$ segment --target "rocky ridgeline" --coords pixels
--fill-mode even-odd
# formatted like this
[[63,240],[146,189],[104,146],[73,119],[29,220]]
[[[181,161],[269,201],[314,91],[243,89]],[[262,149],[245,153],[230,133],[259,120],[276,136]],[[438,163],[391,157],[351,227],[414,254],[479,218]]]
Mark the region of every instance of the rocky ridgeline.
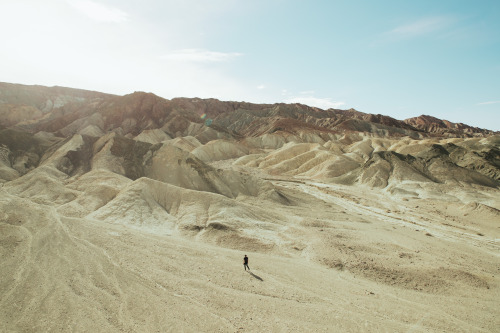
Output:
[[379,137],[390,136],[419,138],[430,137],[482,137],[494,134],[493,131],[450,122],[429,116],[421,116],[400,121],[387,116],[369,114],[353,110],[321,109],[299,104],[255,104],[243,102],[225,102],[214,99],[178,98],[167,100],[150,93],[137,92],[123,96],[119,96],[90,91],[60,87],[29,86],[5,83],[0,83],[0,127],[15,127],[33,133],[44,131],[67,137],[85,130],[91,133],[104,134],[111,131],[116,131],[123,135],[137,135],[145,130],[162,128],[171,137],[184,136],[194,124],[204,125],[209,120],[211,128],[228,136],[238,138],[280,132],[286,133],[317,132],[342,133],[347,132],[359,132],[370,133]]

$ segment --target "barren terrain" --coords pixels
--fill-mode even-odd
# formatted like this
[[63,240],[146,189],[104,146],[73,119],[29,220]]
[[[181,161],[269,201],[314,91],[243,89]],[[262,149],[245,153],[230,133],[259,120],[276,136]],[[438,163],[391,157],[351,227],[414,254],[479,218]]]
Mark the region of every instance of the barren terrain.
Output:
[[[0,133],[0,332],[499,332],[500,315],[500,136],[490,132],[462,135],[432,135],[407,125],[371,123],[369,132],[323,127],[327,120],[276,119],[288,115],[293,106],[280,106],[272,126],[264,128],[264,111],[253,105],[220,105],[213,101],[176,101],[172,112],[162,116],[163,101],[148,103],[128,99],[122,106],[119,97],[98,95],[91,104],[80,104],[90,93],[79,93],[78,100],[68,92],[56,102],[45,102],[43,93],[22,109],[30,115],[28,105],[43,113],[24,123],[12,115]],[[213,117],[213,123],[205,123],[190,115],[191,102]],[[241,258],[247,253],[251,271],[244,271]],[[136,121],[126,115],[144,114]],[[20,105],[4,104],[6,110]],[[231,119],[235,128],[223,124]]]

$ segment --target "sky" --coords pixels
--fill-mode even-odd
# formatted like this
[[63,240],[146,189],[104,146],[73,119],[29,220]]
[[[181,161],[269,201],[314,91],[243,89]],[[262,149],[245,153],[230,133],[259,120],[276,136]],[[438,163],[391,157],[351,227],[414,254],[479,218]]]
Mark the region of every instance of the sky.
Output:
[[300,103],[321,108],[355,109],[367,113],[388,115],[400,120],[425,114],[455,122],[500,131],[500,1],[476,0],[362,1],[306,0],[0,0],[0,82],[72,87],[122,95],[138,91],[151,92],[164,98],[185,97],[215,98],[226,101],[243,101],[255,103]]

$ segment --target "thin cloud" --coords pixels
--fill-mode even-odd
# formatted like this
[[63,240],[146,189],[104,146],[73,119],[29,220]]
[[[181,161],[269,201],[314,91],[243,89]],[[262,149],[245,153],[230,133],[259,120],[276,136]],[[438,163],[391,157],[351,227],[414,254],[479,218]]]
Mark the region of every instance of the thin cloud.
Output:
[[345,105],[347,103],[339,101],[334,101],[333,102],[331,98],[318,98],[310,96],[306,97],[307,96],[302,96],[298,97],[290,98],[284,101],[287,103],[296,103],[303,104],[323,109],[338,108]]
[[210,63],[215,62],[226,62],[243,55],[240,53],[232,52],[230,53],[218,52],[201,49],[179,49],[181,50],[176,50],[162,57],[164,59],[179,61],[188,62]]
[[117,8],[107,6],[97,2],[88,0],[66,0],[70,5],[88,17],[96,21],[118,23],[123,22],[128,20],[129,16],[127,13]]
[[258,86],[257,87],[258,90],[262,90],[266,88],[266,86],[262,84]]
[[450,24],[450,19],[446,17],[429,17],[431,18],[426,18],[407,24],[399,26],[390,31],[389,34],[397,35],[402,36],[413,36],[425,34],[433,32],[441,29],[445,27]]
[[414,38],[430,34],[444,31],[452,25],[454,21],[453,18],[445,16],[439,16],[435,17],[427,17],[419,19],[415,21],[400,25],[392,29],[381,34],[375,43],[392,42]]
[[496,104],[500,103],[500,101],[486,101],[488,102],[483,102],[476,104],[479,105],[487,105]]

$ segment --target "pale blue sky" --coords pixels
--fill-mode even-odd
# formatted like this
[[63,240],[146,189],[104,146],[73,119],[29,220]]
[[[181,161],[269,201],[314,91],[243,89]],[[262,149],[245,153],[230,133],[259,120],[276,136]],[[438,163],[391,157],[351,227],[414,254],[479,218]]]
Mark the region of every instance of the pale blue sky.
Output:
[[199,97],[260,103],[297,102],[325,108],[334,107],[343,109],[354,108],[363,112],[384,114],[400,119],[426,114],[447,120],[500,131],[500,1],[396,1],[202,0],[129,1],[123,0],[0,0],[0,81],[26,84],[59,85],[122,94],[138,91],[149,91],[166,98],[181,97]]

